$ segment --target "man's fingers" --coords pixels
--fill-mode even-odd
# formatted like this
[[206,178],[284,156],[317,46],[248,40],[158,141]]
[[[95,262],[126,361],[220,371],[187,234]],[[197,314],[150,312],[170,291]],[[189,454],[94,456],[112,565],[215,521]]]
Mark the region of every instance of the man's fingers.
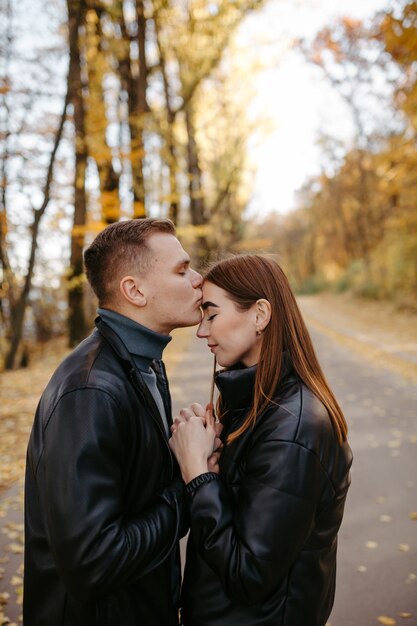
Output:
[[173,417],[173,424],[174,428],[177,428],[179,424],[187,420],[186,419],[186,418],[180,416],[180,415]]

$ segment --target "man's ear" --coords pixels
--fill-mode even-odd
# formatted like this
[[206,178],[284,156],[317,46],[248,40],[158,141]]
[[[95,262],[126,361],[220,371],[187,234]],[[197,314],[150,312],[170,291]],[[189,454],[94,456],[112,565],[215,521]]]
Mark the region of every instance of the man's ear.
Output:
[[256,303],[256,325],[257,331],[262,332],[268,325],[271,318],[271,306],[268,300],[264,299],[259,299]]
[[130,303],[136,306],[143,307],[147,304],[146,298],[140,289],[140,286],[137,278],[130,276],[126,276],[121,279],[119,286],[119,289],[123,297]]

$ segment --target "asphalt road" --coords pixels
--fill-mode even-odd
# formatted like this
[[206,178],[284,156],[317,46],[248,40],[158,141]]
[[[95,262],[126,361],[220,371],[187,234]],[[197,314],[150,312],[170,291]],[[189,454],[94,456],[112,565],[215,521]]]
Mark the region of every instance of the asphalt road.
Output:
[[[350,429],[349,437],[354,456],[351,486],[340,533],[337,587],[335,604],[330,620],[332,626],[370,626],[381,623],[417,625],[417,424],[417,388],[400,376],[367,361],[319,333],[313,331],[312,335],[325,373],[346,415]],[[378,621],[378,617],[388,617],[396,622]],[[400,616],[411,613],[411,617]]]

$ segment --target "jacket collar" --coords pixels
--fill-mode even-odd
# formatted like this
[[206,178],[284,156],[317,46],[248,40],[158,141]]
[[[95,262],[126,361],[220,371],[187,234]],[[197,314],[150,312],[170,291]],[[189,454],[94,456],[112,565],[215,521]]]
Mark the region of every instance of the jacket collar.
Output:
[[132,367],[134,367],[134,363],[127,347],[117,333],[98,316],[95,320],[95,325],[97,330],[108,342],[111,346],[114,351],[124,362],[128,364]]
[[128,349],[136,364],[142,369],[147,371],[149,366],[154,359],[158,360],[162,359],[163,351],[172,338],[171,336],[158,333],[117,312],[109,309],[99,308],[97,312],[104,323],[112,329],[120,338]]
[[[215,382],[220,392],[224,406],[231,409],[240,409],[249,408],[252,403],[256,373],[258,366],[246,367],[239,365],[230,369],[222,370],[216,374]],[[281,370],[277,388],[289,379],[294,372],[288,351],[286,350],[283,355]]]

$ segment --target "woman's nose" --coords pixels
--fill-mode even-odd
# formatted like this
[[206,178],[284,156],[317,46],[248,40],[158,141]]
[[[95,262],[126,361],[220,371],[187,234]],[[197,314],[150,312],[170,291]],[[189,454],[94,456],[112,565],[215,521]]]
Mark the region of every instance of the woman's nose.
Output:
[[197,331],[197,337],[201,338],[205,338],[209,335],[208,334],[205,322],[206,321],[202,320],[199,325]]

